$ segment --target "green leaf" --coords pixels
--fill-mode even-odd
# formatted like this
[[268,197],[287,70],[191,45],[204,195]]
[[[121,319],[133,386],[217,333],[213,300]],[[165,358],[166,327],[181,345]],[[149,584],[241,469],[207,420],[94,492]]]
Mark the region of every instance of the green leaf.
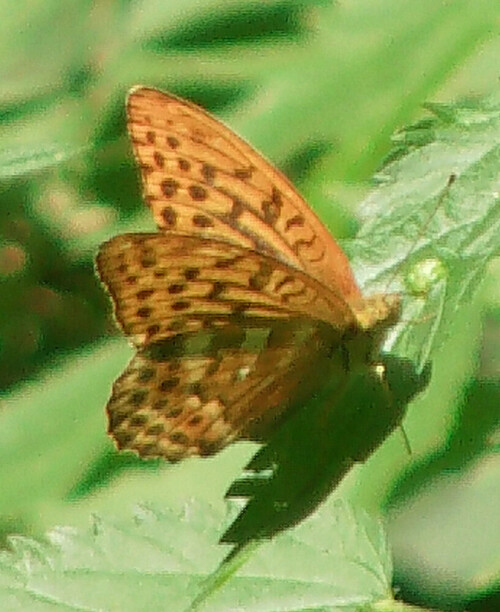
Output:
[[52,167],[62,166],[67,163],[70,159],[84,155],[91,147],[89,140],[90,134],[89,107],[84,101],[76,102],[67,98],[51,106],[48,111],[38,109],[29,116],[16,121],[5,123],[2,127],[2,138],[3,144],[0,156],[0,179],[6,180],[33,174]]
[[[378,185],[361,205],[362,225],[355,239],[343,244],[351,257],[356,276],[367,293],[394,291],[403,293],[404,308],[400,325],[395,328],[385,348],[399,356],[409,358],[420,368],[429,360],[433,360],[433,377],[425,397],[416,401],[404,423],[414,456],[409,457],[399,441],[392,439],[361,473],[345,492],[354,501],[378,508],[383,499],[383,489],[402,468],[420,455],[434,454],[437,445],[443,445],[444,452],[450,424],[459,417],[458,391],[474,372],[480,340],[482,294],[479,290],[487,272],[488,263],[496,256],[500,245],[499,218],[500,166],[498,158],[500,133],[499,106],[495,98],[449,105],[448,110],[419,125],[419,129],[428,130],[427,144],[415,146],[412,138],[405,144],[406,156],[387,162],[378,175]],[[414,134],[411,127],[398,135],[398,148],[405,139],[404,133]],[[456,179],[448,184],[451,174]]]
[[416,326],[402,325],[392,339],[391,347],[398,355],[412,359],[421,367],[446,340],[459,308],[467,307],[485,274],[486,265],[500,250],[500,106],[494,101],[485,100],[447,106],[432,123],[424,145],[415,146],[405,138],[406,155],[386,165],[376,176],[379,184],[360,206],[362,225],[356,238],[346,245],[358,279],[367,292],[395,290],[405,293],[404,321],[421,320]]
[[47,535],[47,544],[19,537],[10,539],[11,552],[0,552],[0,608],[12,611],[52,611],[72,609],[94,609],[122,612],[141,610],[179,612],[187,609],[196,596],[203,592],[204,604],[199,609],[207,612],[238,609],[266,611],[330,610],[355,611],[360,606],[391,599],[391,564],[383,531],[379,523],[343,504],[326,507],[315,517],[294,531],[262,545],[247,563],[220,583],[207,590],[207,580],[220,562],[228,547],[215,546],[220,518],[209,506],[191,503],[182,512],[164,511],[159,513],[143,508],[138,510],[134,518],[113,523],[95,518],[89,529],[58,528]]

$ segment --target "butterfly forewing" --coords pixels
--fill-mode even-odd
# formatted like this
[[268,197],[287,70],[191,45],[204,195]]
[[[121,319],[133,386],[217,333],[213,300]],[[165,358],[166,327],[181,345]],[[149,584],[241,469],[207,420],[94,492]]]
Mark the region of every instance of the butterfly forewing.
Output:
[[360,298],[347,258],[314,213],[284,176],[224,125],[194,105],[156,90],[140,87],[131,92],[128,99],[129,128],[134,148],[142,173],[145,196],[160,230],[219,239],[267,254],[301,269],[348,299]]

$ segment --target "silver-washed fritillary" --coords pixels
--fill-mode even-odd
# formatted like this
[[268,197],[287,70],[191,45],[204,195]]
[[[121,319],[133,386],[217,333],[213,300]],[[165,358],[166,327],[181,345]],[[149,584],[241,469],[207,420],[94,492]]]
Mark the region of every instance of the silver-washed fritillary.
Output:
[[107,409],[110,433],[119,449],[130,449],[144,457],[160,456],[173,461],[189,456],[213,454],[236,439],[262,439],[286,413],[292,398],[306,398],[313,390],[319,363],[344,346],[348,367],[350,358],[372,363],[387,328],[399,319],[400,297],[392,293],[362,298],[346,257],[328,231],[287,179],[230,129],[193,104],[151,88],[137,87],[130,92],[127,103],[129,132],[141,171],[145,198],[158,227],[158,233],[122,234],[101,245],[97,260],[98,271],[112,298],[117,322],[138,350],[123,374],[115,381]]

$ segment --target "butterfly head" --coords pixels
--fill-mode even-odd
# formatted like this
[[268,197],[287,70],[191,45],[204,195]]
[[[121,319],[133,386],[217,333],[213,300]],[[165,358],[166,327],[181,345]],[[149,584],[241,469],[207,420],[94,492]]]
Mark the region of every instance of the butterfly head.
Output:
[[351,303],[350,305],[355,318],[355,326],[349,330],[344,338],[344,345],[349,355],[349,363],[350,369],[356,369],[356,365],[364,366],[375,361],[385,338],[387,330],[399,321],[401,310],[401,294],[381,294],[370,296]]
[[400,317],[401,311],[401,295],[396,293],[390,294],[381,293],[364,298],[358,302],[350,305],[353,311],[359,328],[364,331],[377,331],[382,332],[397,323]]

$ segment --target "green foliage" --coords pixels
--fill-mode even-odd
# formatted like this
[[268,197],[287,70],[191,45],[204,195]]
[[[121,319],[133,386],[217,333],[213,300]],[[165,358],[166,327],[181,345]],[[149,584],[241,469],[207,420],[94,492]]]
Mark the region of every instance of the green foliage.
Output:
[[[184,612],[199,594],[200,609],[216,612],[239,609],[264,611],[287,610],[336,610],[350,612],[390,597],[391,562],[382,526],[362,512],[355,512],[341,503],[326,507],[292,534],[284,534],[273,541],[261,545],[236,575],[230,573],[215,585],[206,581],[228,548],[216,545],[220,516],[207,505],[190,503],[177,513],[165,511],[158,513],[141,507],[133,517],[111,523],[95,518],[90,528],[80,529],[58,528],[47,535],[48,542],[40,544],[28,539],[17,537],[11,539],[12,552],[0,553],[0,600],[12,612],[30,610],[54,612],[71,608],[132,612],[139,610]],[[271,556],[276,562],[271,565],[266,562]]]
[[[0,559],[0,608],[13,610],[86,609],[165,609],[165,595],[188,606],[229,549],[215,544],[224,530],[222,496],[256,449],[250,444],[237,445],[212,459],[171,466],[118,457],[106,437],[103,410],[111,383],[131,354],[123,340],[94,345],[112,330],[106,298],[92,272],[96,245],[115,234],[153,228],[143,204],[125,133],[123,96],[136,83],[157,86],[192,99],[218,114],[300,183],[301,190],[335,234],[356,237],[344,243],[364,292],[403,290],[405,314],[385,348],[400,358],[410,357],[420,370],[432,359],[432,380],[426,394],[412,404],[403,423],[413,453],[409,456],[397,431],[366,463],[353,468],[333,494],[375,514],[384,513],[394,552],[395,584],[402,596],[434,606],[461,608],[494,592],[500,582],[498,559],[499,474],[498,447],[498,270],[492,262],[498,251],[499,172],[498,3],[485,0],[444,3],[383,0],[337,3],[326,0],[162,0],[91,2],[49,0],[42,3],[1,3],[0,156],[0,386],[4,389],[0,417],[0,523],[4,540],[14,549]],[[248,553],[246,565],[224,567],[207,583],[207,609],[277,609],[277,597],[285,609],[392,609],[390,560],[380,533],[361,512],[331,512],[330,500],[305,523]],[[57,524],[83,525],[94,511],[111,519],[94,525],[94,532],[57,530],[48,547],[23,539]],[[146,501],[171,510],[157,518],[141,518],[136,528],[123,519],[134,504]],[[356,218],[351,206],[364,198],[367,181],[377,168],[376,187],[364,200]],[[190,497],[209,502],[210,507],[179,514]],[[305,433],[304,448],[315,444]]]
[[[404,157],[398,159],[390,152],[388,158],[394,160],[382,168],[376,176],[379,185],[360,205],[361,228],[351,246],[353,265],[363,286],[370,292],[378,290],[397,275],[406,285],[400,283],[397,289],[409,293],[403,319],[422,319],[424,325],[408,326],[395,340],[393,348],[397,354],[410,358],[421,366],[445,340],[457,312],[473,296],[484,276],[487,263],[498,253],[500,246],[499,218],[500,150],[500,108],[496,100],[477,101],[452,105],[427,105],[436,115],[433,121],[421,122],[396,134],[398,156],[404,152]],[[433,262],[433,275],[426,290],[415,291],[407,279],[422,262]],[[414,131],[421,131],[419,143],[415,144]]]

